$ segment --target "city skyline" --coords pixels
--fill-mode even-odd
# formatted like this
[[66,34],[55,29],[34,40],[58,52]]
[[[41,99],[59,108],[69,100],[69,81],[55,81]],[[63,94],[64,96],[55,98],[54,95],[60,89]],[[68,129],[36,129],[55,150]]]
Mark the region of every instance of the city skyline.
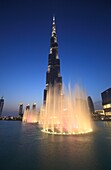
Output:
[[59,56],[61,63],[61,73],[63,80],[63,84],[67,87],[69,82],[72,88],[78,83],[84,88],[88,96],[91,96],[94,102],[101,100],[101,92],[111,87],[110,73],[111,51],[111,32],[110,34],[111,26],[111,3],[109,0],[103,1],[88,1],[82,2],[82,0],[75,2],[70,0],[68,1],[54,1],[48,0],[47,2],[41,1],[17,1],[11,0],[10,2],[6,1],[1,1],[0,8],[1,14],[0,45],[1,75],[0,95],[5,97],[4,111],[13,112],[18,111],[20,101],[24,103],[24,105],[36,102],[39,107],[43,102],[43,92],[45,85],[45,77],[48,63],[47,61],[50,48],[50,43],[52,20],[54,14],[56,18],[57,36],[59,51]]

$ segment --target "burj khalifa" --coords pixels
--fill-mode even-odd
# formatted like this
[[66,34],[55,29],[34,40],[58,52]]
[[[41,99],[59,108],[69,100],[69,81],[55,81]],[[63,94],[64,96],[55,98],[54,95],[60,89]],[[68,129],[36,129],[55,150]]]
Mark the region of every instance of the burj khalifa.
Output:
[[48,56],[48,68],[46,74],[46,88],[44,90],[44,97],[43,101],[45,105],[46,101],[47,94],[49,87],[53,88],[56,84],[57,90],[58,88],[58,93],[62,94],[61,93],[62,87],[62,77],[60,73],[60,60],[58,56],[58,45],[57,41],[56,28],[55,17],[53,17],[52,30],[52,34],[50,40],[50,52]]

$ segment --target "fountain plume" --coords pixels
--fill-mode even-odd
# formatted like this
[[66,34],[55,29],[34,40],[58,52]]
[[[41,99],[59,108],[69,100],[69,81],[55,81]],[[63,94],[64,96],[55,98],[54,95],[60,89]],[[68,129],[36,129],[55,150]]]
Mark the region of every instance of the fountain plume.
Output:
[[31,106],[27,105],[25,110],[23,116],[22,122],[31,123],[37,123],[38,121],[38,115],[39,117],[37,110],[36,111],[36,106],[35,102],[32,106],[32,108],[30,111],[30,107]]
[[73,93],[69,85],[68,93],[63,95],[63,93],[58,93],[58,89],[56,85],[53,87],[49,87],[49,89],[47,93],[46,104],[42,106],[40,113],[39,125],[40,124],[42,128],[42,130],[43,132],[51,134],[63,134],[67,135],[80,134],[87,133],[92,131],[92,126],[90,114],[88,106],[87,99],[85,92],[78,86],[75,87],[74,91]]

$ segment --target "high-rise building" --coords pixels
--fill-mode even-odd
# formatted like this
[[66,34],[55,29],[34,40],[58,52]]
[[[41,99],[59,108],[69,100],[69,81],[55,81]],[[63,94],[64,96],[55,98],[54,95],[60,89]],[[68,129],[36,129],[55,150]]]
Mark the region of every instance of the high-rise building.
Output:
[[91,114],[94,114],[95,111],[93,102],[91,97],[89,95],[88,98],[88,102],[89,110]]
[[46,101],[47,92],[50,86],[51,87],[53,88],[56,83],[56,87],[58,88],[58,92],[62,93],[61,92],[62,86],[62,78],[60,74],[60,60],[58,56],[58,45],[57,41],[56,28],[55,17],[53,17],[52,30],[52,34],[50,40],[50,52],[48,56],[48,69],[46,73],[46,88],[44,90],[44,105]]
[[36,103],[33,103],[32,108],[32,110],[36,110]]
[[0,102],[0,116],[1,116],[3,109],[4,104],[4,100],[3,97],[1,97]]
[[22,118],[23,114],[23,103],[20,103],[19,108],[19,114]]
[[104,112],[106,116],[110,116],[111,118],[111,88],[108,89],[101,93],[102,100],[102,104]]
[[26,106],[26,110],[30,110],[30,105],[28,103]]

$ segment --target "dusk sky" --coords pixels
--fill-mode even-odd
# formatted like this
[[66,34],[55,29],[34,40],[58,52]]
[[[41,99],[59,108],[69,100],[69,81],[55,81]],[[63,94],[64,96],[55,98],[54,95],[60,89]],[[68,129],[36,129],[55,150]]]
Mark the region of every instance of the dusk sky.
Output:
[[0,96],[4,96],[5,101],[4,112],[15,113],[18,109],[19,103],[23,101],[24,105],[36,102],[40,106],[43,101],[43,91],[45,87],[46,73],[48,62],[48,54],[49,54],[52,20],[54,14],[56,18],[57,38],[59,49],[59,56],[61,64],[61,73],[64,84],[67,88],[69,81],[72,88],[78,83],[82,86],[94,102],[101,101],[101,92],[111,87],[111,38],[111,0],[38,0],[1,0],[0,3],[0,72],[1,72],[0,79]]

